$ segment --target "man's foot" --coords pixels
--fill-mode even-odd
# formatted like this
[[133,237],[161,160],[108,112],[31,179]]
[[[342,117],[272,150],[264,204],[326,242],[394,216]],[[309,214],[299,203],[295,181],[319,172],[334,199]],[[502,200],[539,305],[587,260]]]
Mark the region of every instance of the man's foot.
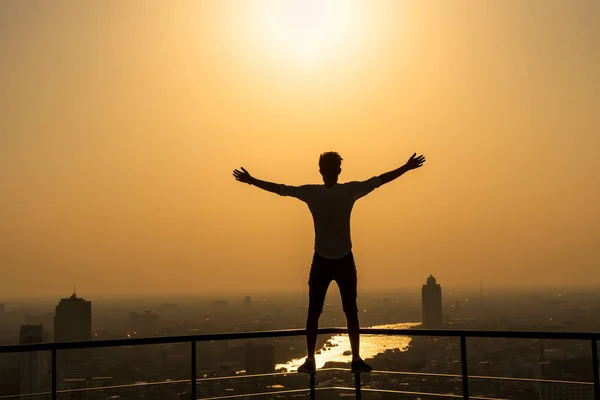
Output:
[[373,368],[360,358],[356,359],[353,359],[351,365],[351,372],[355,374],[359,374],[365,372],[371,372]]
[[313,359],[307,358],[305,362],[300,366],[298,368],[298,373],[315,374],[316,372],[316,367],[315,360]]

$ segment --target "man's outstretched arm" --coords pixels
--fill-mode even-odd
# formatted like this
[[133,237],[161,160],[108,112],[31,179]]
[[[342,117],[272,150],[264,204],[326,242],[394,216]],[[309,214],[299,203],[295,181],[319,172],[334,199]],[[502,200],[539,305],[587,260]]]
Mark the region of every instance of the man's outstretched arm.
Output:
[[396,169],[383,174],[379,176],[382,185],[390,182],[394,180],[402,175],[406,172],[421,167],[425,161],[425,156],[421,155],[417,157],[415,152],[412,157],[402,166]]
[[233,174],[237,181],[253,185],[262,189],[276,194],[280,194],[280,185],[275,183],[260,180],[253,177],[248,173],[248,171],[241,167],[241,171],[236,169]]

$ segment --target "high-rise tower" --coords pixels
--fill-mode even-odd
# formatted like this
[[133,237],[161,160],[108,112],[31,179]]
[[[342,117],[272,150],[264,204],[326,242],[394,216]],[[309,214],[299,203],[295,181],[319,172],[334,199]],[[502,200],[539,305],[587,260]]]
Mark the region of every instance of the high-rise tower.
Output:
[[63,298],[55,308],[54,327],[54,342],[83,341],[87,341],[91,340],[91,302],[77,297],[74,292],[69,298]]
[[427,329],[434,329],[441,328],[442,324],[442,301],[441,286],[437,283],[435,278],[432,275],[427,279],[427,283],[422,286],[422,313],[423,327]]
[[[91,340],[91,302],[77,297],[75,293],[68,298],[63,298],[55,308],[54,327],[54,342],[88,341]],[[57,359],[58,375],[63,378],[86,378],[90,364],[90,358],[89,351],[85,350],[69,350],[61,352]],[[60,379],[58,388],[62,387]]]

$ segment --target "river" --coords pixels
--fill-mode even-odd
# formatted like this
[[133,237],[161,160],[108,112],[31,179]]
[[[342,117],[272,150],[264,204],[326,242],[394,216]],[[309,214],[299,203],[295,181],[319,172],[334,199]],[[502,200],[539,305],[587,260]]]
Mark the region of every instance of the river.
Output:
[[[361,343],[360,347],[361,355],[363,359],[373,358],[389,349],[398,349],[403,352],[408,348],[411,338],[407,336],[364,335],[363,335],[361,335]],[[324,346],[315,354],[315,359],[317,368],[321,368],[328,362],[349,362],[351,359],[351,355],[344,355],[345,352],[350,351],[350,344],[348,334],[334,336],[326,342]],[[276,365],[276,371],[283,367],[289,371],[295,371],[304,362],[305,358],[291,359],[286,363]],[[420,323],[399,323],[393,324],[373,326],[370,328],[393,329],[408,329],[415,326],[420,325]]]

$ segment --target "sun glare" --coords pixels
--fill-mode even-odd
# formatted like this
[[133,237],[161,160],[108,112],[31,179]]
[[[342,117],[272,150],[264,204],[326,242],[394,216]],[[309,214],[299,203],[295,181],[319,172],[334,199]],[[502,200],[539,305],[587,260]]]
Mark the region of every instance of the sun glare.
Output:
[[270,0],[266,3],[266,17],[268,26],[275,40],[282,49],[292,54],[307,63],[312,63],[316,57],[322,54],[343,38],[344,34],[348,32],[352,25],[356,11],[355,0]]

